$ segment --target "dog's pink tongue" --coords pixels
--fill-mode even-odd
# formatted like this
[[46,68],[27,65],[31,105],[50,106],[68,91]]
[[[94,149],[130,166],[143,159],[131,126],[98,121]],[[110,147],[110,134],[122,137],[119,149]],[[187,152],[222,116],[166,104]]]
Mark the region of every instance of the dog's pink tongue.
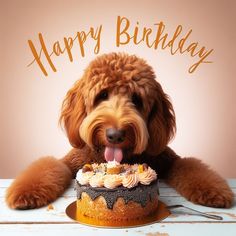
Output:
[[114,161],[114,160],[119,163],[121,162],[123,158],[123,154],[121,149],[119,148],[106,147],[105,149],[105,153],[104,153],[106,161],[108,162],[109,161]]

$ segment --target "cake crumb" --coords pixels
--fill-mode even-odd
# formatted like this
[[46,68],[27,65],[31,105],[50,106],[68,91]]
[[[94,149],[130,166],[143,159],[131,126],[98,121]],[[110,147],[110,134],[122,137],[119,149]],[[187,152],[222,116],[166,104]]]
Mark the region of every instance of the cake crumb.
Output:
[[54,206],[51,204],[50,203],[47,207],[47,211],[54,210]]

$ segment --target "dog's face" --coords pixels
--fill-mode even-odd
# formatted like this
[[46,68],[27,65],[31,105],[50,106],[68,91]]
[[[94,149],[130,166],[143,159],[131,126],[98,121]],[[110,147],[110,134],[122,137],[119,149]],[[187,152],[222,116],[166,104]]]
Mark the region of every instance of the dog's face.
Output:
[[125,159],[127,155],[136,154],[140,154],[146,152],[150,155],[158,155],[165,147],[175,132],[175,118],[172,106],[160,85],[155,79],[154,73],[151,67],[143,60],[134,56],[113,53],[98,57],[96,60],[92,61],[86,70],[82,79],[78,80],[72,89],[68,92],[63,104],[61,117],[60,119],[64,124],[69,139],[72,145],[77,148],[81,148],[86,144],[92,148],[104,152],[104,156],[107,161],[115,160],[119,162]]

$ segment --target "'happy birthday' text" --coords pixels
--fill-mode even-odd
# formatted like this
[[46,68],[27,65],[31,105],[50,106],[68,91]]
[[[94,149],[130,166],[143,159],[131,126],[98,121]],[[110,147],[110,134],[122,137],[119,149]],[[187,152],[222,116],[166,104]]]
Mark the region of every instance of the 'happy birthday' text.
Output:
[[[116,47],[121,47],[132,43],[136,45],[143,44],[154,50],[169,50],[171,55],[174,55],[178,53],[183,54],[187,54],[191,57],[196,58],[196,61],[189,67],[188,72],[193,73],[202,63],[211,63],[212,61],[206,60],[213,51],[213,49],[207,50],[205,46],[200,46],[198,42],[189,42],[192,29],[185,33],[183,33],[183,27],[179,24],[172,35],[166,32],[165,25],[161,20],[159,23],[154,24],[154,27],[146,27],[140,28],[138,21],[134,27],[132,27],[129,18],[117,16],[116,33]],[[79,48],[80,56],[85,57],[86,53],[86,42],[90,40],[94,43],[93,50],[94,54],[99,54],[101,47],[101,39],[103,26],[101,25],[96,28],[92,27],[87,31],[78,31],[72,38],[71,36],[63,38],[63,42],[56,41],[51,45],[47,45],[41,32],[38,34],[39,44],[39,49],[36,49],[36,47],[32,40],[28,40],[28,43],[34,58],[28,65],[29,66],[36,62],[45,76],[49,75],[45,67],[46,62],[55,73],[57,70],[55,61],[56,57],[66,54],[71,62],[73,62],[74,57],[78,55],[78,52],[74,52],[73,49],[76,43]],[[43,64],[42,57],[45,59]]]

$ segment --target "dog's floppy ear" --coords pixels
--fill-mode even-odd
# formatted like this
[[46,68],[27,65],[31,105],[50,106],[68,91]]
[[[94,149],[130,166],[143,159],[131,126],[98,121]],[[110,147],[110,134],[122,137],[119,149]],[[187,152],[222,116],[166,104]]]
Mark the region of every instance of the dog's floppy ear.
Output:
[[155,92],[153,96],[154,96],[154,103],[148,118],[148,122],[149,140],[148,145],[146,151],[149,155],[155,156],[161,153],[167,145],[174,135],[176,130],[175,115],[172,104],[169,100],[169,98],[163,91],[160,85],[160,84],[155,81]]
[[84,100],[82,92],[83,92],[83,79],[79,79],[75,84],[67,93],[62,105],[62,110],[59,122],[64,125],[67,135],[72,146],[76,148],[80,148],[84,147],[85,143],[84,142],[81,138],[79,133],[79,129],[81,124],[83,120],[86,116],[86,113]]

